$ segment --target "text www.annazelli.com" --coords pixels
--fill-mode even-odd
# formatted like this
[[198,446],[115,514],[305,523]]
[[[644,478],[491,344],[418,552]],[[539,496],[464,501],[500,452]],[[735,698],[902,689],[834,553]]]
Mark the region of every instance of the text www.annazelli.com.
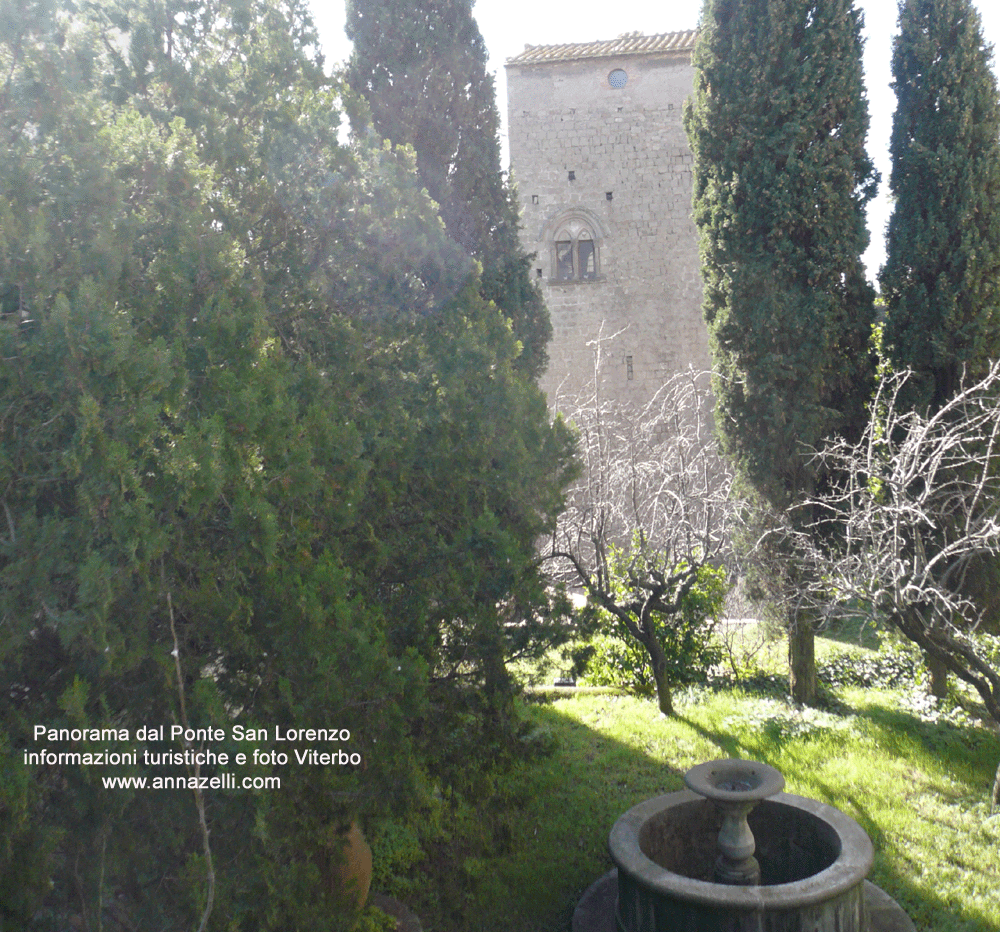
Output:
[[102,778],[104,789],[128,789],[149,790],[172,789],[199,790],[236,789],[252,790],[281,789],[281,778],[276,776],[247,776],[237,779],[232,773],[224,773],[210,777],[188,775],[184,776],[127,777],[119,776]]

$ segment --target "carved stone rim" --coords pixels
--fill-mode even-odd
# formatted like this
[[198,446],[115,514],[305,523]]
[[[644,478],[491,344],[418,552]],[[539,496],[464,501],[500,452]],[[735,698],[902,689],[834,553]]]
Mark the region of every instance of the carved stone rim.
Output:
[[858,823],[835,808],[814,800],[779,792],[771,800],[772,804],[789,806],[804,811],[825,822],[835,831],[840,844],[839,854],[829,867],[804,879],[790,883],[747,887],[733,886],[688,878],[666,870],[646,856],[639,844],[642,827],[646,821],[676,806],[704,799],[689,789],[644,801],[627,812],[614,824],[609,839],[609,853],[618,869],[639,880],[648,888],[673,898],[713,906],[721,905],[738,910],[780,910],[826,901],[862,883],[871,867],[874,854],[870,839]]

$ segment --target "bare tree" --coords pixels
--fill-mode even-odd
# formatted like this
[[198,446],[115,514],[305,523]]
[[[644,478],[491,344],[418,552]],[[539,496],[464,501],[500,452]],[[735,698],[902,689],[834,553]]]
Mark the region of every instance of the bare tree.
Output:
[[733,476],[718,452],[712,421],[709,374],[691,371],[674,376],[641,408],[603,401],[597,388],[590,397],[572,404],[561,399],[560,409],[577,430],[585,473],[569,495],[569,503],[553,536],[547,556],[555,574],[570,584],[582,585],[591,603],[611,614],[628,635],[644,647],[649,656],[661,712],[672,714],[672,690],[666,654],[656,630],[658,624],[680,623],[684,600],[697,582],[702,567],[720,564],[728,542],[728,531],[735,511],[729,495]]
[[815,533],[799,533],[794,540],[816,570],[810,596],[829,613],[848,602],[853,613],[859,609],[890,624],[979,693],[989,715],[1000,725],[1000,669],[976,636],[983,620],[980,608],[966,595],[965,577],[976,560],[1000,551],[1000,365],[997,361],[980,380],[964,382],[957,394],[933,414],[909,411],[899,400],[909,374],[886,376],[876,393],[869,425],[859,443],[832,442],[818,455],[831,474],[843,477],[837,485],[809,503],[821,522],[835,522],[842,545],[825,553],[814,546]]

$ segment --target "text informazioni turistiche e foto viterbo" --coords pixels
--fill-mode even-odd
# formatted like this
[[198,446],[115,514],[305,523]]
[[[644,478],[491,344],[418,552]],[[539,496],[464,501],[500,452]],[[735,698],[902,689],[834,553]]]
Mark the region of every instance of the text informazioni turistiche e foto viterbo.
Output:
[[[281,785],[281,775],[260,773],[260,769],[293,764],[303,766],[359,766],[362,761],[360,753],[350,750],[351,731],[341,728],[248,727],[236,724],[230,727],[188,728],[175,724],[139,727],[133,735],[128,728],[52,728],[37,723],[33,729],[36,749],[23,749],[23,761],[26,766],[68,766],[114,768],[120,772],[101,776],[106,789],[278,789]],[[135,774],[135,768],[153,768],[154,773]],[[257,769],[256,773],[240,773],[241,768]],[[220,750],[212,745],[226,744],[230,750]],[[179,771],[159,773],[170,768],[184,768]],[[243,749],[232,752],[234,742]]]

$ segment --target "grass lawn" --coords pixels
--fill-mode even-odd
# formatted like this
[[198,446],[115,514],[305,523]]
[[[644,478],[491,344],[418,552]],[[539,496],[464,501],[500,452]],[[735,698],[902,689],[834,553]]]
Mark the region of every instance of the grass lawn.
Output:
[[[828,696],[825,710],[798,711],[781,700],[742,691],[699,688],[679,694],[675,719],[661,717],[654,701],[619,695],[582,693],[526,704],[522,711],[532,726],[528,741],[538,752],[496,783],[499,802],[483,808],[477,826],[491,825],[486,843],[470,844],[463,856],[461,837],[451,840],[448,876],[437,897],[411,883],[405,897],[422,917],[426,932],[568,930],[573,908],[586,887],[611,867],[605,844],[612,824],[626,809],[650,797],[683,788],[682,774],[697,762],[728,757],[754,758],[777,767],[786,778],[786,791],[832,804],[857,820],[873,839],[876,859],[869,878],[900,902],[920,930],[941,932],[1000,932],[1000,813],[990,816],[988,796],[1000,753],[1000,741],[993,730],[978,724],[957,724],[923,713],[904,690],[842,688]],[[841,649],[829,643],[822,654]]]

